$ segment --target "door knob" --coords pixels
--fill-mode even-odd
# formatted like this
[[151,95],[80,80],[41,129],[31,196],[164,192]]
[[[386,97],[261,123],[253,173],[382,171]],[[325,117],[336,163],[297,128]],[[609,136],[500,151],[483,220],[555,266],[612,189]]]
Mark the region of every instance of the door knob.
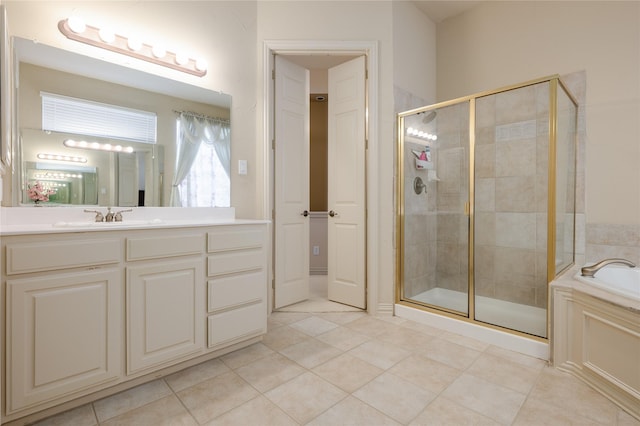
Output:
[[301,213],[302,216],[307,217],[309,214],[310,213],[306,210],[304,210],[303,213]]
[[330,217],[333,217],[338,215],[338,213],[333,211],[332,209],[331,211],[328,212],[330,213],[328,213]]

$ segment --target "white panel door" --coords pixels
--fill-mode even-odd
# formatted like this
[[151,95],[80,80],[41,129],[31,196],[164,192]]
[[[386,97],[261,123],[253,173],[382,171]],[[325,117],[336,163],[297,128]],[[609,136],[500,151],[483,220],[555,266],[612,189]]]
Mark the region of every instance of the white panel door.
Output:
[[288,61],[280,56],[275,56],[275,183],[275,273],[275,309],[308,299],[309,293],[309,217],[303,213],[309,209],[309,122],[308,118],[309,104],[309,71]]
[[328,146],[328,207],[329,211],[328,226],[328,296],[330,300],[360,308],[366,308],[366,254],[365,250],[366,226],[366,203],[365,157],[366,153],[365,114],[365,57],[361,56],[333,68],[329,69]]

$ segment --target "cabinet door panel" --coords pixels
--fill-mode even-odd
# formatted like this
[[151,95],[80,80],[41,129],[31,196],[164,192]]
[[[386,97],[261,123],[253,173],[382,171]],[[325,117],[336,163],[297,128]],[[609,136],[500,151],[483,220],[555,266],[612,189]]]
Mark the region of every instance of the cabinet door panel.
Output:
[[157,263],[127,267],[127,324],[128,338],[127,355],[128,360],[127,371],[130,374],[164,364],[169,365],[175,360],[181,360],[187,355],[201,351],[204,347],[204,331],[205,287],[202,259],[194,259]]
[[45,400],[79,390],[117,378],[121,372],[120,351],[121,346],[122,313],[121,309],[122,287],[119,271],[111,269],[52,275],[45,277],[26,278],[7,281],[8,354],[7,363],[9,397],[7,411],[11,412]]

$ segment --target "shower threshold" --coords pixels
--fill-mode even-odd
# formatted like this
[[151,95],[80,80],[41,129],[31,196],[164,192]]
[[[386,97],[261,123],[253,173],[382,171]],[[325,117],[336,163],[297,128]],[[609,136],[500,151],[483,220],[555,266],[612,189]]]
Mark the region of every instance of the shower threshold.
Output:
[[[547,313],[545,309],[477,295],[475,301],[476,320],[482,322],[507,328],[541,337],[546,337],[547,329]],[[412,300],[428,304],[436,307],[440,307],[467,314],[468,293],[440,288],[433,288],[410,298]]]

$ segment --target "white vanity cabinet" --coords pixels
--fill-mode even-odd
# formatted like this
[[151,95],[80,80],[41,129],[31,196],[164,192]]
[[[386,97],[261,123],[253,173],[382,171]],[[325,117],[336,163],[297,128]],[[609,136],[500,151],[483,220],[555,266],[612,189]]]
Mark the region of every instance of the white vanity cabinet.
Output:
[[126,247],[127,269],[126,273],[127,339],[127,374],[132,374],[177,362],[186,357],[203,352],[205,335],[204,328],[205,290],[203,257],[205,238],[204,231],[186,231],[182,234],[171,231],[158,235],[144,235],[127,238]]
[[106,238],[99,249],[93,242],[66,236],[54,241],[29,238],[24,242],[20,239],[11,238],[4,246],[5,255],[6,299],[5,355],[6,359],[6,412],[11,413],[44,403],[60,396],[73,395],[115,381],[122,373],[121,351],[122,347],[122,275],[118,267],[123,252],[120,239]]
[[223,224],[204,224],[90,231],[60,231],[2,234],[2,291],[4,307],[3,324],[3,394],[4,400],[1,422],[28,423],[205,361],[256,342],[266,332],[267,312],[267,295],[268,223],[259,221],[230,221]]
[[207,249],[208,253],[207,266],[208,275],[207,292],[208,334],[208,347],[215,349],[230,345],[251,337],[266,333],[267,307],[267,257],[266,253],[267,231],[265,226],[236,225],[238,226],[222,226],[209,231],[207,235]]

